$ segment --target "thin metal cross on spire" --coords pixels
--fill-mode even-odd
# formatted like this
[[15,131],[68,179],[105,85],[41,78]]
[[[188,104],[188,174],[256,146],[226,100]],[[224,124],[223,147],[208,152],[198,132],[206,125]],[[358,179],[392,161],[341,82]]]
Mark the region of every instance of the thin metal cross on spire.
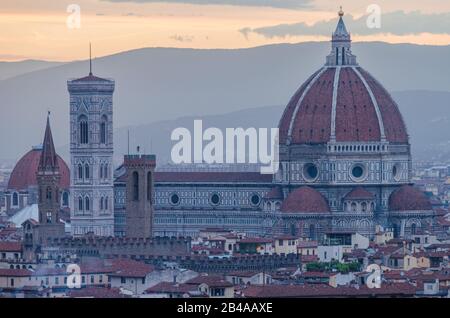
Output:
[[92,50],[91,41],[89,44],[89,54],[90,58],[89,56],[90,62],[90,70],[89,75],[91,76],[93,75],[92,70]]

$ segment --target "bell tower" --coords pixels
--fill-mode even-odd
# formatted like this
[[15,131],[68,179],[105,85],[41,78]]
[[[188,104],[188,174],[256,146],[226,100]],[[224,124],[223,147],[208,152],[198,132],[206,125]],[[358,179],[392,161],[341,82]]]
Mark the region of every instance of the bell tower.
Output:
[[115,86],[115,81],[95,76],[92,71],[92,63],[90,59],[90,68],[89,75],[82,78],[68,81],[68,89],[70,96],[70,144],[71,166],[71,228],[73,236],[82,236],[88,233],[92,233],[97,236],[114,236],[114,225],[113,206],[114,202],[113,181],[113,97]]
[[156,157],[153,155],[127,155],[123,158],[127,173],[126,192],[126,236],[136,238],[148,238],[152,237],[153,231],[153,213],[154,191],[154,171],[156,163]]
[[38,247],[46,244],[48,239],[53,238],[59,238],[65,236],[65,229],[64,225],[60,220],[60,191],[59,186],[61,177],[58,162],[58,158],[54,146],[50,124],[50,111],[47,118],[45,134],[37,174],[36,173],[38,188],[38,198],[39,218],[38,222],[31,220],[26,221],[23,225],[24,229],[24,254],[26,259],[32,259],[31,255],[33,255]]

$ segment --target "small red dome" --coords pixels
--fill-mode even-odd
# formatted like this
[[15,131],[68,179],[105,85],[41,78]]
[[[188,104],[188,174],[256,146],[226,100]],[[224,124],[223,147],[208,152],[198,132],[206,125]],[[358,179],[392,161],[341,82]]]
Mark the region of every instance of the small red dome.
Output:
[[385,88],[365,70],[358,66],[337,68],[326,66],[311,76],[294,95],[288,104],[279,123],[280,143],[307,144],[326,143],[333,139],[338,142],[371,142],[384,140],[394,143],[408,143],[408,137],[406,127],[397,105]]
[[372,200],[375,198],[374,194],[368,191],[361,187],[358,187],[354,189],[347,194],[344,199],[347,200]]
[[308,186],[304,186],[296,189],[290,193],[286,199],[283,202],[280,210],[283,212],[293,213],[291,212],[303,212],[322,213],[326,213],[330,212],[328,204],[326,200],[321,193],[314,189]]
[[423,192],[413,187],[408,185],[404,185],[392,193],[389,199],[389,207],[391,211],[407,211],[428,210],[432,210],[431,204],[429,200]]
[[[34,148],[23,156],[18,162],[15,166],[10,177],[8,184],[8,190],[15,190],[19,191],[28,189],[28,187],[33,186],[37,186],[37,180],[36,176],[42,151],[42,148]],[[60,185],[60,189],[69,189],[70,185],[70,172],[68,166],[60,156],[58,156],[58,164],[61,176]]]

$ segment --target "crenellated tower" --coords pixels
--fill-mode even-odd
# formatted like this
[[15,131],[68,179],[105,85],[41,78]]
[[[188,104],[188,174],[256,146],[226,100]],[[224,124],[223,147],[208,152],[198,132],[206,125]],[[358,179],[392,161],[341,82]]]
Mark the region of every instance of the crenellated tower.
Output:
[[127,171],[126,200],[126,236],[136,238],[148,238],[152,237],[153,229],[153,213],[154,191],[154,171],[156,164],[156,157],[153,155],[126,155],[124,159],[124,165]]

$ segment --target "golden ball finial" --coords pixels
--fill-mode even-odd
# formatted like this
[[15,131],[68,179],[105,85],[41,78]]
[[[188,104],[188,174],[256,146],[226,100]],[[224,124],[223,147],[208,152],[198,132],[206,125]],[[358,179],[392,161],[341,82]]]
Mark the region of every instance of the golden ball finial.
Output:
[[342,10],[342,6],[340,6],[340,10],[339,10],[338,14],[340,17],[344,16],[344,11]]

